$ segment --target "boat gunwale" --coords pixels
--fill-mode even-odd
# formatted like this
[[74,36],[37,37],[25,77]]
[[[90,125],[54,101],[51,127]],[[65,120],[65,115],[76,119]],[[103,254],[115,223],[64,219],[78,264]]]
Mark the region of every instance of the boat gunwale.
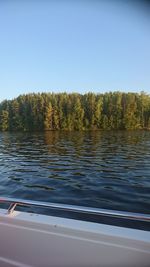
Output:
[[111,217],[123,219],[140,221],[141,222],[150,222],[150,214],[136,213],[124,211],[113,210],[88,207],[73,205],[64,204],[49,202],[37,201],[31,200],[27,200],[16,198],[0,197],[0,203],[10,203],[10,205],[8,209],[7,208],[7,213],[10,214],[15,210],[16,206],[25,206],[47,208],[65,211],[69,212],[73,212],[82,214],[97,215]]

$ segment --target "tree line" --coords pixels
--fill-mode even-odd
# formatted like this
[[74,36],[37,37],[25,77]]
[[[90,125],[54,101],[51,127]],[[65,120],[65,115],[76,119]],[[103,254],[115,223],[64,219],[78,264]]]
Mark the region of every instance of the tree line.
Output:
[[33,93],[20,96],[12,100],[6,100],[0,103],[0,131],[36,131],[59,130],[111,130],[115,129],[117,130],[122,129],[126,130],[141,129],[150,129],[150,95],[143,92],[139,93],[108,92],[103,94],[88,93],[83,95],[82,94],[74,93],[69,94],[67,93]]

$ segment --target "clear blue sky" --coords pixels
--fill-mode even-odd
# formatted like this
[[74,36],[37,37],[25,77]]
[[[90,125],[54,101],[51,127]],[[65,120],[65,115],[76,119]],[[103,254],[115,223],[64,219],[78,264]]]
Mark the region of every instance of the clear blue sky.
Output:
[[10,99],[24,93],[33,92],[59,92],[63,91],[84,93],[90,91],[96,92],[115,91],[115,90],[139,92],[143,90],[150,94],[150,25],[149,6],[136,1],[99,1],[94,0],[88,1],[80,0],[69,1],[23,0],[0,0],[0,101],[6,98]]

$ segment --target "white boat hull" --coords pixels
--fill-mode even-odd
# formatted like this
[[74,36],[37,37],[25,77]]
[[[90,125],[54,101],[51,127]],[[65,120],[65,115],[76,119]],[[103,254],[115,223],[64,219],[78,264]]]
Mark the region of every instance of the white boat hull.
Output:
[[1,209],[0,212],[0,266],[5,267],[10,267],[14,266],[19,267],[35,266],[40,267],[63,267],[77,267],[79,266],[102,267],[108,266],[121,267],[129,266],[150,267],[150,232],[146,231],[126,228],[107,225],[76,220],[28,213],[15,211],[12,214],[6,215],[7,210]]

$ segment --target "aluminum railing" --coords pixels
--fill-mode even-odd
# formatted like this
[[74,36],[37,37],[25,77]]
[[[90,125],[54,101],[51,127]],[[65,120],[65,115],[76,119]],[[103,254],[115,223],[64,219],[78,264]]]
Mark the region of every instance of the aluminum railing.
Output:
[[39,207],[48,208],[52,209],[65,211],[70,212],[76,212],[82,214],[89,214],[112,217],[124,219],[140,221],[142,222],[143,221],[150,222],[150,216],[149,214],[135,213],[122,211],[112,210],[103,209],[87,207],[71,205],[54,203],[37,201],[30,200],[26,200],[14,198],[0,197],[0,203],[9,203],[10,205],[7,211],[9,215],[10,214],[13,213],[17,205],[22,206]]

